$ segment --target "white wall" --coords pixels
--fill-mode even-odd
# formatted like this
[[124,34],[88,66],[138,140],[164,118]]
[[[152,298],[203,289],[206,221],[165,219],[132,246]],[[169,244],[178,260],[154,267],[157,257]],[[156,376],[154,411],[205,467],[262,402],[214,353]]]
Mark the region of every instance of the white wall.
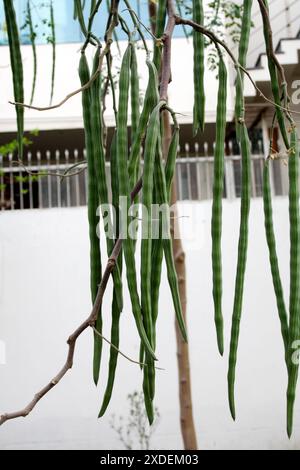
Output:
[[[173,40],[173,80],[169,89],[170,104],[179,114],[178,118],[181,123],[192,123],[192,118],[194,98],[193,83],[193,52],[192,41],[182,38]],[[31,130],[36,128],[40,130],[82,128],[82,118],[81,95],[79,94],[57,109],[43,112],[29,110],[25,110],[25,130]],[[78,65],[80,57],[80,44],[65,44],[57,46],[55,93],[53,104],[59,103],[66,95],[80,87],[78,75]],[[8,46],[1,46],[0,68],[3,85],[0,91],[0,122],[1,132],[10,132],[16,130],[15,108],[7,102],[13,99],[12,81]],[[34,105],[41,107],[49,105],[51,83],[52,49],[49,45],[37,46],[38,66],[37,84]],[[217,102],[217,92],[218,84],[215,72],[208,71],[205,78],[206,92],[206,110],[207,122],[215,122]],[[25,87],[25,102],[29,103],[31,91],[33,63],[32,50],[31,46],[22,46],[22,54],[24,67]],[[148,78],[145,52],[140,49],[138,55],[141,92],[145,92]],[[106,121],[108,125],[114,125],[113,111],[111,101],[109,97],[106,115]],[[232,120],[234,110],[232,91],[228,90],[228,121]],[[114,65],[120,68],[120,61],[116,49],[113,47]],[[120,45],[123,52],[127,44],[123,40]],[[149,40],[149,48],[152,49],[152,44]],[[89,55],[93,54],[93,51],[89,51]]]
[[[299,12],[300,0],[269,0],[269,9],[274,41],[274,46],[276,48],[281,38],[295,38],[299,32],[300,28],[300,19]],[[247,59],[247,63],[248,67],[254,67],[261,53],[265,52],[265,44],[261,14],[258,2],[253,2],[252,11],[252,15],[253,27],[251,33],[251,37]],[[238,0],[235,2],[241,4],[243,0]]]
[[[188,310],[195,416],[200,448],[205,449],[300,449],[300,409],[298,400],[296,408],[294,438],[289,442],[285,433],[285,398],[286,376],[280,332],[270,275],[264,235],[261,200],[255,200],[252,207],[249,256],[237,375],[237,422],[233,423],[229,416],[226,393],[227,356],[233,295],[239,215],[239,202],[224,202],[224,308],[227,351],[224,360],[218,357],[215,338],[211,289],[210,246],[210,203],[181,204],[180,213],[191,217],[180,219],[188,235],[185,240],[188,275]],[[0,413],[20,408],[32,398],[33,394],[54,375],[65,358],[67,336],[89,312],[88,234],[85,209],[0,213],[0,339],[6,343],[6,366],[0,364]],[[100,421],[96,420],[106,378],[106,365],[103,369],[101,384],[98,391],[93,386],[91,374],[92,335],[89,331],[79,339],[74,368],[58,387],[42,401],[32,415],[26,419],[8,423],[0,429],[0,449],[115,449],[121,447],[109,425],[110,414],[126,414],[126,395],[141,386],[141,374],[138,367],[120,357],[115,392],[107,416]],[[161,421],[154,437],[152,447],[156,449],[181,449],[178,410],[178,398],[173,311],[167,286],[163,282],[159,325],[158,352],[160,364],[166,370],[158,373],[156,402],[161,414]],[[288,212],[286,199],[276,199],[275,212],[280,261],[285,289],[288,285]],[[139,342],[133,324],[127,295],[122,321],[121,350],[134,357],[138,357]],[[108,337],[110,311],[108,294],[104,305],[105,331]],[[106,362],[108,349],[105,345],[104,365]],[[196,225],[195,241],[190,238]]]

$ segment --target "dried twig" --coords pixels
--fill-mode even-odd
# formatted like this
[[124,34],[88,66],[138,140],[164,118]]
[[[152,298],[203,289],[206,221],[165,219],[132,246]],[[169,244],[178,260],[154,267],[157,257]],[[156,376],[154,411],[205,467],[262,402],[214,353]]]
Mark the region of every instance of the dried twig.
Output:
[[[116,243],[113,251],[109,259],[100,284],[93,308],[89,316],[76,330],[69,338],[67,342],[69,347],[66,362],[56,377],[49,382],[45,387],[36,394],[31,402],[23,409],[16,412],[4,414],[0,417],[0,426],[10,420],[22,417],[27,417],[32,411],[43,397],[53,389],[62,379],[73,366],[74,357],[77,339],[90,327],[95,328],[99,313],[101,309],[105,292],[111,275],[116,266],[118,257],[121,251],[123,240],[119,238]],[[166,50],[163,56],[162,69],[162,75],[160,87],[160,91],[161,99],[167,95],[168,86],[170,77],[171,49],[171,40],[175,25],[175,19],[174,14],[170,14],[169,20],[164,38],[164,42]],[[136,197],[142,189],[142,177],[138,182],[131,194],[131,200],[134,201]],[[114,28],[109,27],[110,34],[107,38],[111,37]],[[104,57],[104,50],[101,55]],[[112,21],[114,25],[116,21]]]
[[[140,366],[141,367],[147,367],[147,365],[146,363],[142,363],[138,361],[136,361],[132,359],[128,356],[123,353],[113,344],[107,339],[94,327],[93,326],[93,330],[95,333],[97,335],[114,349],[123,357],[127,360],[132,363]],[[160,370],[163,371],[164,369],[156,367],[155,368],[156,370]]]
[[[273,106],[287,113],[300,115],[300,111],[295,110],[275,103],[272,99],[268,98],[257,85],[248,70],[241,65],[236,59],[229,46],[223,41],[217,37],[214,33],[203,26],[198,24],[192,20],[185,19],[177,15],[174,9],[169,14],[169,19],[166,30],[162,38],[157,41],[164,43],[164,54],[167,60],[169,43],[169,37],[172,37],[176,25],[185,25],[190,27],[206,36],[216,45],[220,46],[225,50],[237,69],[240,69],[247,77],[261,98]],[[112,42],[113,29],[111,32],[110,38],[106,44],[105,48],[100,56],[98,69],[88,82],[82,87],[67,95],[62,101],[55,105],[48,107],[41,107],[31,106],[26,104],[9,101],[10,104],[38,111],[46,111],[56,109],[62,106],[73,97],[89,88],[94,82],[100,73],[102,66],[104,57],[109,53]],[[274,53],[278,66],[282,68],[277,59]],[[169,69],[170,65],[165,69],[165,70]],[[165,94],[165,90],[164,89],[163,98]],[[131,15],[135,18],[133,14]]]
[[[14,165],[21,167],[28,175],[35,177],[48,177],[46,176],[54,177],[58,177],[62,179],[62,180],[65,178],[69,178],[74,176],[79,175],[85,171],[86,171],[86,163],[85,161],[79,162],[77,164],[73,165],[65,170],[63,173],[58,172],[44,171],[36,172],[32,171],[20,160],[14,160],[11,162],[13,166]],[[72,172],[72,170],[76,167],[81,166],[85,165],[84,167],[77,171],[76,172]]]
[[[28,416],[36,406],[41,399],[56,386],[73,366],[76,343],[81,334],[91,327],[94,329],[100,311],[102,306],[104,296],[111,274],[116,266],[117,260],[122,248],[122,239],[118,239],[116,243],[113,251],[109,259],[101,281],[93,308],[89,316],[73,333],[69,338],[67,343],[69,347],[66,362],[58,374],[43,389],[38,392],[30,403],[23,409],[16,412],[4,414],[0,417],[0,425],[10,420]],[[224,48],[234,62],[236,66],[241,68],[257,89],[249,73],[238,64],[228,46],[220,40],[211,32],[191,20],[186,20],[176,15],[174,7],[173,0],[168,0],[168,21],[166,29],[161,41],[164,46],[161,75],[160,92],[160,98],[166,102],[168,87],[171,77],[171,57],[172,37],[176,24],[188,25],[203,34],[209,37],[214,43],[218,44]],[[117,12],[119,0],[113,1],[113,11],[110,12],[110,21],[106,37],[106,45],[100,56],[99,65],[98,69],[89,82],[83,87],[67,96],[59,105],[46,108],[32,108],[40,111],[54,109],[60,106],[73,96],[88,88],[94,81],[97,77],[102,67],[104,57],[109,54],[112,41],[113,32],[117,24]],[[142,189],[142,179],[140,179],[131,195],[132,202]],[[259,91],[262,96],[273,105],[279,107],[274,103],[268,99]],[[14,103],[28,108],[32,107],[21,104]]]
[[[23,409],[17,412],[7,413],[0,416],[0,426],[6,422],[14,419],[28,416],[43,397],[53,389],[63,378],[73,366],[74,357],[77,339],[81,336],[81,334],[91,327],[94,328],[103,303],[103,299],[111,274],[116,266],[117,260],[121,250],[122,244],[122,239],[119,239],[116,243],[113,251],[109,259],[99,287],[95,302],[92,310],[89,316],[71,335],[67,341],[68,347],[69,347],[66,361],[63,367],[55,377],[42,389],[36,394],[31,402]],[[142,187],[142,179],[137,184],[132,193],[132,201],[140,191]]]

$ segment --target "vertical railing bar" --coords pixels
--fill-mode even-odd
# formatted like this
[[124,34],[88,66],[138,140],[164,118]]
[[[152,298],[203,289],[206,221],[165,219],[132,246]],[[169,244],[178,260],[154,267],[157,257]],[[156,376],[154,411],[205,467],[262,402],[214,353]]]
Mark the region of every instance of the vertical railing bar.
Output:
[[252,193],[252,197],[255,198],[256,198],[256,193],[257,195],[256,188],[256,182],[255,173],[255,169],[254,164],[255,166],[255,161],[252,157],[251,159],[251,177]]
[[197,188],[197,192],[198,200],[201,200],[201,185],[200,170],[199,151],[199,144],[197,143],[196,142],[194,147],[195,151],[195,156],[197,160],[196,161],[196,170]]
[[[178,166],[178,176],[179,186],[178,184],[179,190],[179,199],[180,201],[183,200],[183,193],[182,176],[182,170],[181,163],[179,163]],[[179,145],[178,152],[178,154],[180,157],[181,149]]]
[[20,209],[23,210],[24,210],[24,201],[23,184],[23,174],[20,166],[19,175],[19,183],[20,201]]
[[210,163],[207,161],[205,164],[206,183],[206,200],[209,200],[210,198],[210,167],[209,169]]
[[[187,162],[187,175],[188,193],[188,199],[191,200],[192,200],[192,196],[191,179],[191,166],[189,162]],[[190,155],[190,147],[188,143],[186,143],[185,146],[185,158],[189,159]]]
[[[84,178],[85,192],[84,190],[85,196],[85,205],[87,205],[88,199],[88,171],[85,171]],[[83,151],[83,154],[84,160],[87,160],[87,153],[85,148]]]
[[228,195],[229,199],[233,200],[236,199],[236,190],[234,174],[234,163],[233,159],[229,157],[229,158],[226,159],[226,174],[228,189]]
[[[71,206],[71,191],[70,182],[70,178],[65,178],[66,185],[67,191],[67,207],[70,208]],[[67,150],[66,149],[64,153],[65,157],[65,161],[67,168],[69,165],[69,151]]]
[[51,155],[50,151],[46,151],[47,168],[48,174],[47,178],[48,192],[48,208],[51,209],[52,207],[52,187],[51,174],[50,176],[51,170]]
[[8,158],[9,162],[9,171],[10,189],[10,210],[15,210],[14,191],[14,175],[12,170],[13,154],[9,154]]
[[4,211],[5,209],[5,198],[4,181],[3,163],[3,157],[4,156],[0,155],[0,176],[1,194],[1,198],[0,196],[1,204],[1,210]]
[[[259,159],[260,165],[260,181],[261,185],[260,190],[260,196],[263,196],[263,178],[265,159],[263,146],[263,142],[261,141],[259,141],[258,145],[259,149],[260,161]],[[270,180],[271,194],[273,195],[274,193],[272,185],[273,185],[272,176],[271,171],[270,174]]]
[[[78,169],[77,167],[75,171],[76,172],[75,179],[75,191],[76,203],[76,207],[80,207],[80,189]],[[74,151],[74,161],[76,165],[78,162],[78,151],[76,148]]]
[[[206,159],[204,165],[205,179],[205,183],[206,195],[204,199],[207,200],[209,199],[209,174],[208,167],[209,163]],[[209,147],[208,142],[204,142],[204,154],[206,158],[208,157],[209,153]]]
[[32,160],[32,156],[31,152],[28,152],[27,157],[28,166],[29,172],[28,178],[29,184],[29,203],[30,209],[33,209],[33,192],[32,177],[31,172]]
[[[60,208],[62,207],[62,203],[61,184],[61,180],[60,176],[57,176],[56,180],[57,186],[57,202],[58,208]],[[56,172],[59,173],[60,163],[60,153],[58,150],[55,152],[56,168]]]
[[[43,209],[43,193],[42,191],[43,177],[40,176],[38,179],[38,205],[39,209]],[[41,171],[40,169],[41,165],[41,153],[39,152],[37,152],[36,156],[37,158],[37,162],[38,172],[40,175]]]

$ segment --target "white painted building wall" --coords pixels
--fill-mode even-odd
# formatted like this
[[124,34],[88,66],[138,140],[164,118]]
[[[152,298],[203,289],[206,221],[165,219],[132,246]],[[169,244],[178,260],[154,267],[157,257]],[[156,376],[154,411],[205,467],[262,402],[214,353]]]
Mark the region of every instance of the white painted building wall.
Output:
[[[274,47],[276,47],[280,39],[295,38],[300,31],[300,0],[268,0],[271,23],[273,31]],[[252,35],[249,47],[248,59],[248,67],[254,67],[260,53],[265,52],[265,47],[262,20],[258,2],[253,1],[252,16],[253,24]]]
[[[180,204],[180,214],[191,216],[181,220],[187,257],[188,310],[195,419],[200,449],[300,449],[300,412],[299,399],[296,405],[294,438],[289,442],[285,433],[285,403],[286,375],[279,324],[268,262],[268,255],[264,237],[262,202],[259,198],[252,202],[249,255],[237,375],[237,423],[232,422],[228,412],[226,376],[236,260],[239,216],[239,201],[224,202],[224,232],[223,245],[224,267],[224,303],[226,354],[224,360],[218,356],[214,331],[210,255],[210,203]],[[0,214],[0,340],[6,343],[6,365],[0,365],[0,413],[20,408],[54,375],[65,359],[66,349],[65,341],[69,334],[88,314],[90,307],[89,293],[88,236],[86,209],[35,211]],[[8,423],[0,429],[0,449],[122,449],[109,425],[110,414],[127,414],[126,395],[141,387],[141,374],[138,367],[120,357],[114,396],[107,416],[99,422],[97,418],[106,377],[106,365],[103,369],[99,390],[95,390],[91,377],[92,333],[86,332],[78,342],[74,368],[57,388],[50,393],[27,419]],[[153,449],[182,449],[179,426],[177,377],[173,311],[167,286],[164,280],[161,296],[158,343],[158,356],[165,371],[158,372],[156,402],[161,414],[161,420],[152,442]],[[279,256],[285,290],[288,293],[289,236],[287,199],[276,198],[274,207]],[[138,358],[139,344],[126,294],[121,331],[121,350],[133,357]],[[109,337],[110,291],[104,303],[105,333]],[[104,366],[107,361],[108,347],[104,346]]]
[[[193,52],[192,41],[185,38],[178,38],[173,40],[173,81],[169,88],[170,105],[179,113],[178,118],[181,123],[188,123],[192,122],[193,105],[194,101],[193,74]],[[25,130],[31,130],[36,128],[40,130],[63,129],[82,128],[82,117],[81,94],[78,94],[58,109],[42,112],[30,110],[25,110]],[[57,46],[56,80],[54,104],[58,103],[67,95],[80,87],[78,75],[78,65],[80,57],[80,44],[63,44]],[[13,93],[8,46],[1,46],[0,66],[3,86],[0,91],[0,118],[1,132],[16,131],[15,108],[7,102],[13,99]],[[38,62],[38,69],[37,84],[34,105],[44,107],[49,105],[51,81],[52,48],[48,45],[37,46]],[[207,122],[215,122],[218,83],[217,81],[216,72],[207,71],[205,79],[206,93],[206,110]],[[33,59],[31,46],[22,46],[22,54],[24,66],[25,88],[25,102],[28,103],[30,99],[32,81]],[[138,55],[141,91],[145,92],[147,85],[148,75],[146,63],[146,56],[144,50],[139,50]],[[228,120],[232,120],[234,107],[233,98],[233,89],[228,90]],[[106,121],[108,125],[114,125],[112,104],[110,95],[107,104]],[[115,66],[120,67],[120,60],[114,47]],[[128,43],[121,41],[120,46],[123,52]],[[93,50],[89,50],[89,55],[92,63]],[[151,50],[152,43],[148,42]]]

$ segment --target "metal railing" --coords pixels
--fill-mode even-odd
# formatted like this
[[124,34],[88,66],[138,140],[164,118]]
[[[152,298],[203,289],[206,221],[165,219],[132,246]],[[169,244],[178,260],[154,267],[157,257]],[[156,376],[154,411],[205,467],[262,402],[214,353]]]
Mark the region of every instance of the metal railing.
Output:
[[[53,154],[48,152],[44,155],[38,152],[35,156],[29,153],[25,156],[24,166],[14,160],[13,156],[0,157],[0,206],[2,210],[44,209],[86,206],[87,200],[87,171],[83,162],[85,153],[76,151],[71,155],[67,150],[62,154],[58,151]],[[192,150],[187,144],[183,152],[180,148],[176,172],[178,192],[178,200],[200,201],[212,199],[213,183],[213,157],[208,155],[199,156],[198,145]],[[241,157],[237,155],[228,155],[225,160],[224,197],[230,200],[241,196]],[[287,170],[282,161],[273,161],[271,167],[271,186],[274,195],[283,196],[288,195]],[[251,155],[251,171],[252,197],[262,197],[262,191],[264,156],[260,153]],[[71,167],[73,176],[61,177]],[[110,185],[110,172],[109,163],[107,163],[107,177]]]

